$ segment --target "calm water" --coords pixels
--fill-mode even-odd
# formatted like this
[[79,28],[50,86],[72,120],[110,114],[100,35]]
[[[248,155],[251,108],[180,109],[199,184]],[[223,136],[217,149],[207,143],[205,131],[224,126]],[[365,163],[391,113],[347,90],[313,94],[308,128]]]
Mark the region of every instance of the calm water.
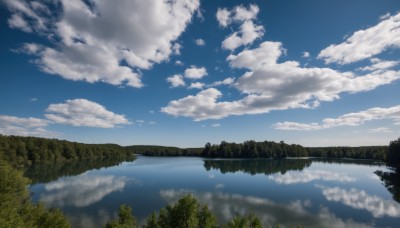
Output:
[[[26,172],[34,182],[30,187],[35,201],[42,200],[46,205],[61,208],[70,219],[74,227],[100,227],[107,221],[116,217],[119,205],[126,204],[131,206],[140,224],[152,212],[174,202],[186,193],[192,193],[201,203],[205,203],[217,214],[220,224],[238,214],[255,213],[267,224],[278,224],[282,227],[289,227],[295,225],[303,225],[309,227],[400,227],[400,203],[396,202],[375,171],[379,170],[385,172],[389,171],[386,167],[372,162],[311,160],[311,159],[259,160],[211,160],[199,158],[164,158],[139,156],[137,160],[120,164],[109,162],[102,166],[111,166],[103,169],[101,164],[85,163],[66,164],[60,167],[35,167]],[[92,170],[85,171],[85,167]]]

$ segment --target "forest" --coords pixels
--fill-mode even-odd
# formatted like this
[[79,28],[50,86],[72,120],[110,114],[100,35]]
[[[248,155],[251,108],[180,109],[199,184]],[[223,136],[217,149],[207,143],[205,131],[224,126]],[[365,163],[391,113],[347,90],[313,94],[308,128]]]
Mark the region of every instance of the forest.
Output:
[[149,146],[130,146],[128,148],[137,154],[141,154],[147,156],[199,156],[211,158],[275,158],[298,157],[317,157],[340,158],[367,159],[372,159],[384,161],[386,160],[388,150],[388,146],[373,146],[351,147],[305,147],[295,144],[287,144],[283,141],[279,142],[268,141],[258,142],[252,140],[241,143],[231,143],[223,141],[219,144],[205,144],[204,148],[193,148],[183,149],[175,147]]
[[0,135],[0,160],[4,160],[13,165],[18,165],[45,164],[68,162],[83,160],[114,159],[120,158],[122,159],[126,159],[134,157],[132,152],[126,148],[115,144],[86,144],[55,139],[49,139],[34,137],[8,136]]

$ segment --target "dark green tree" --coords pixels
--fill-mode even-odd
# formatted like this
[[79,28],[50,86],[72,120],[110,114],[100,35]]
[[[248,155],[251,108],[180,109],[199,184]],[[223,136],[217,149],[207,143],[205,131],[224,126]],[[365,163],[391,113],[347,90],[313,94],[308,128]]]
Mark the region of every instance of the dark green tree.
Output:
[[399,166],[400,164],[400,138],[396,140],[390,142],[388,150],[387,159],[387,160],[389,164]]

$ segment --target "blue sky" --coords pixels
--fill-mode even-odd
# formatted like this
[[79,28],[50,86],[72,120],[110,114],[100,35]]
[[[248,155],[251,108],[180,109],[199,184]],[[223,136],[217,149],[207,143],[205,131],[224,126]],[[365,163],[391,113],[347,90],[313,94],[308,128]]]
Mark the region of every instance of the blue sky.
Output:
[[64,139],[88,143],[117,143],[122,145],[149,144],[189,147],[203,146],[206,142],[217,143],[223,140],[233,142],[273,140],[310,146],[334,146],[385,145],[400,136],[400,1],[344,0],[331,1],[309,0],[294,1],[286,0],[244,1],[221,0],[217,1],[179,0],[173,2],[157,0],[142,1],[136,0],[103,1],[99,0],[54,0],[50,1],[0,0],[0,30],[2,35],[0,45],[0,135],[27,135]]

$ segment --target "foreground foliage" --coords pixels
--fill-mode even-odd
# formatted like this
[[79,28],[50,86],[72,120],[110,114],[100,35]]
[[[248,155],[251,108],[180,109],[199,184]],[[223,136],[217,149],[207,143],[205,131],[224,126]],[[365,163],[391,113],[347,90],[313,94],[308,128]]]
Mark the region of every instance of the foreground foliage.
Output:
[[0,161],[0,226],[3,227],[60,227],[58,228],[71,227],[67,219],[59,209],[47,209],[41,204],[33,204],[30,199],[30,193],[27,188],[29,180],[23,177],[22,172],[14,169],[4,161]]
[[[180,199],[176,204],[167,206],[167,207],[161,209],[158,213],[154,212],[147,219],[146,224],[142,227],[147,228],[215,228],[219,227],[216,217],[209,209],[207,206],[201,206],[197,200],[192,195],[188,194]],[[115,220],[110,221],[106,224],[106,228],[137,228],[135,217],[131,213],[131,209],[125,205],[121,205],[119,213],[119,218]],[[263,226],[261,221],[258,217],[251,215],[245,216],[237,216],[221,227],[234,228],[262,228]]]

